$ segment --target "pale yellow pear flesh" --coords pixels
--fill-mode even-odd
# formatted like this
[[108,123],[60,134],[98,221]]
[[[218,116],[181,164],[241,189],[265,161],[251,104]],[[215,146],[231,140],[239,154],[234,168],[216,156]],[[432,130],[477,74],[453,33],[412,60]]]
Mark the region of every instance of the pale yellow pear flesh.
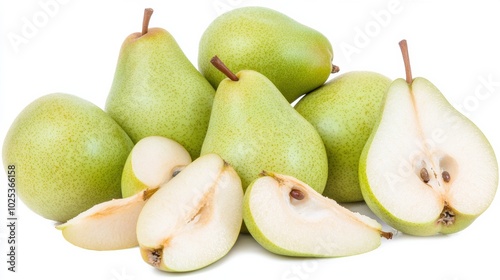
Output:
[[199,42],[198,59],[198,67],[213,87],[217,88],[225,76],[210,64],[210,59],[216,54],[234,73],[244,70],[254,70],[260,72],[271,80],[290,103],[302,95],[322,85],[328,78],[332,70],[333,50],[331,44],[327,38],[317,30],[304,25],[278,11],[262,7],[242,7],[225,13],[216,18],[205,30]]
[[382,235],[391,239],[392,233],[382,232],[382,226],[375,220],[361,214],[352,212],[330,199],[319,194],[306,184],[290,176],[266,172],[263,177],[257,179],[250,185],[245,194],[244,201],[244,221],[249,231],[259,244],[273,253],[290,256],[317,257],[336,257],[354,255],[364,253],[379,247]]
[[140,192],[131,197],[120,199],[116,199],[98,204],[65,223],[57,226],[56,228],[62,231],[64,238],[69,242],[76,246],[91,250],[114,250],[130,248],[138,245],[136,230],[137,219],[142,209],[151,195],[155,193],[158,188],[152,188]]
[[295,106],[296,110],[310,122],[316,129],[324,142],[328,157],[328,178],[323,195],[340,202],[355,202],[364,200],[359,185],[359,159],[362,151],[373,129],[376,120],[379,116],[384,98],[391,81],[388,77],[378,73],[369,71],[351,71],[335,77],[317,89],[303,97]]
[[149,188],[156,188],[173,177],[192,161],[189,152],[181,145],[176,141],[160,136],[148,136],[137,142],[128,157],[123,171],[121,184],[122,196],[127,197],[131,196],[142,190]]
[[162,187],[153,195],[140,213],[137,224],[137,236],[140,247],[141,254],[145,262],[160,270],[171,271],[191,271],[205,267],[217,261],[228,253],[236,241],[239,234],[242,222],[242,208],[243,192],[240,179],[234,169],[219,156],[215,154],[207,154],[195,160],[176,176]]
[[326,152],[323,142],[314,127],[291,106],[267,77],[253,70],[244,70],[237,73],[238,81],[227,79],[223,80],[217,89],[208,130],[202,149],[202,154],[216,153],[234,167],[241,179],[244,190],[255,179],[262,170],[273,170],[278,173],[291,175],[307,183],[319,193],[323,192],[327,178],[328,169]]
[[404,79],[395,80],[389,89],[381,116],[363,152],[360,162],[360,179],[362,192],[366,202],[377,215],[391,226],[405,233],[416,235],[432,235],[438,233],[452,233],[464,229],[489,207],[495,195],[498,184],[498,166],[495,154],[490,144],[479,128],[463,115],[453,108],[435,86],[423,78],[414,78],[410,86]]
[[98,203],[121,197],[120,184],[122,170],[128,155],[133,146],[132,140],[118,124],[96,105],[75,95],[54,93],[40,97],[23,109],[12,124],[3,143],[3,165],[6,170],[11,165],[15,165],[16,192],[25,205],[42,217],[60,222],[65,222]]
[[106,101],[105,110],[117,121],[136,143],[141,139],[148,136],[162,136],[176,141],[188,150],[192,158],[198,158],[208,125],[215,90],[188,59],[174,38],[167,30],[160,28],[149,28],[146,34],[134,33],[127,37],[121,47],[112,85]]

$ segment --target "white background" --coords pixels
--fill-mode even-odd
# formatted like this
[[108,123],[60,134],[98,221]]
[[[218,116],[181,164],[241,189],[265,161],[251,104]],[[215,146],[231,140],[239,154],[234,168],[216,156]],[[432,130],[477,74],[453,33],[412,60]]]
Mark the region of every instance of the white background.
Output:
[[[335,51],[335,62],[344,73],[353,70],[373,70],[393,78],[405,77],[398,41],[404,38],[408,39],[414,76],[424,76],[436,85],[454,105],[469,116],[481,128],[500,156],[500,135],[498,128],[500,97],[500,30],[499,3],[494,1],[389,1],[280,1],[226,0],[188,1],[120,1],[30,0],[26,1],[2,1],[0,5],[0,70],[1,140],[18,113],[35,98],[54,92],[72,93],[103,107],[113,76],[119,49],[124,38],[131,33],[140,31],[143,11],[146,6],[156,9],[149,26],[163,27],[171,32],[192,62],[196,65],[199,38],[209,23],[224,10],[251,5],[267,6],[276,9],[325,34],[331,41]],[[332,259],[308,259],[277,256],[265,251],[249,236],[242,236],[229,254],[214,265],[192,273],[174,274],[157,271],[143,262],[137,248],[118,251],[99,252],[80,249],[66,242],[53,223],[34,214],[19,201],[17,205],[18,225],[16,236],[18,245],[16,273],[7,271],[6,177],[2,171],[0,182],[0,218],[0,279],[99,279],[114,280],[159,279],[166,276],[186,279],[357,279],[372,277],[376,279],[437,279],[442,280],[499,279],[499,265],[497,255],[500,250],[499,226],[500,200],[497,196],[490,208],[467,229],[454,235],[419,238],[399,234],[392,240],[384,241],[378,249],[362,255]],[[353,209],[372,215],[363,204],[357,204]],[[48,10],[41,3],[57,3]],[[17,36],[23,38],[22,44],[11,41]],[[35,29],[25,27],[34,24]]]

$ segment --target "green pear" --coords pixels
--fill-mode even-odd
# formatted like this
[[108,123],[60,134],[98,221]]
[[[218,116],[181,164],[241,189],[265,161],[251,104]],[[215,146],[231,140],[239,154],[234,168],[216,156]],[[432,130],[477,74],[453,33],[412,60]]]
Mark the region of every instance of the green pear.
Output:
[[152,10],[146,9],[144,18],[143,31],[129,35],[122,44],[114,78],[106,103],[105,109],[124,129],[130,136],[135,143],[147,136],[162,136],[173,140],[179,143],[188,150],[193,159],[198,157],[208,125],[215,90],[187,58],[171,34],[160,28],[147,28]]
[[260,7],[242,7],[225,13],[214,20],[207,28],[203,34],[199,44],[198,67],[215,89],[225,77],[222,73],[213,68],[209,61],[216,54],[232,71],[237,72],[241,70],[253,70],[261,73],[271,80],[286,98],[291,103],[300,96],[322,85],[328,78],[330,73],[338,71],[338,67],[332,66],[333,52],[331,44],[327,38],[318,31],[302,24],[279,12],[268,8]]
[[358,168],[360,156],[366,142],[370,135],[376,120],[379,114],[383,99],[391,82],[389,78],[378,73],[367,71],[353,71],[341,75],[329,81],[324,85],[303,97],[295,106],[296,110],[314,126],[320,135],[325,145],[328,157],[328,166],[329,170],[327,183],[323,195],[340,202],[354,202],[363,200],[359,184]]
[[[309,122],[296,112],[270,80],[258,72],[251,70],[243,70],[235,74],[225,67],[225,73],[230,77],[223,80],[217,90],[208,130],[202,149],[202,154],[214,153],[219,155],[233,166],[241,178],[244,190],[256,178],[262,170],[274,170],[282,174],[289,174],[307,183],[319,193],[323,192],[327,178],[328,169],[326,152],[323,142],[315,129]],[[223,63],[215,57],[212,62],[220,68],[224,68]]]
[[343,207],[333,200],[325,197],[315,191],[308,185],[293,177],[264,171],[261,177],[252,182],[245,193],[243,207],[243,217],[249,231],[256,241],[266,249],[273,253],[288,256],[311,257],[336,257],[360,254],[373,250],[381,245],[381,237],[392,238],[392,233],[382,231],[382,226],[377,221]]
[[494,198],[498,184],[498,165],[494,151],[485,136],[477,126],[453,107],[431,82],[423,78],[412,78],[406,41],[400,42],[406,67],[406,79],[397,79],[391,84],[384,103],[382,112],[360,158],[359,172],[362,194],[367,204],[374,213],[388,224],[401,232],[413,235],[425,236],[440,233],[448,234],[463,230],[488,208]]
[[6,171],[15,167],[16,191],[23,202],[36,213],[48,219],[64,222],[96,204],[115,198],[121,198],[121,189],[120,185],[123,168],[128,155],[133,147],[133,142],[121,127],[99,107],[74,95],[54,93],[44,96],[32,102],[21,112],[10,127],[3,145],[3,163]]

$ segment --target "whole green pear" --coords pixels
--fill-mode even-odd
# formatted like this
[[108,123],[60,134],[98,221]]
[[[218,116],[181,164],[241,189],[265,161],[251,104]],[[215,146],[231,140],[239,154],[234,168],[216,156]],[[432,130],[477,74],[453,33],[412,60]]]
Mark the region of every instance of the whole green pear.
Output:
[[218,154],[226,161],[235,168],[241,179],[244,190],[264,170],[271,170],[299,178],[308,184],[318,192],[322,193],[326,182],[328,169],[325,147],[318,133],[310,123],[295,111],[272,82],[262,74],[252,70],[242,70],[232,77],[238,81],[227,78],[223,80],[217,89],[207,134],[202,147],[202,155],[210,153]]
[[173,140],[179,143],[187,149],[193,159],[198,157],[208,125],[215,90],[187,58],[173,36],[165,30],[160,28],[150,28],[146,27],[153,10],[147,9],[144,21],[143,32],[134,33],[128,36],[122,44],[111,89],[108,96],[105,109],[124,129],[130,136],[135,143],[146,136],[162,136]]
[[54,93],[42,97],[32,102],[20,113],[12,124],[6,136],[3,146],[3,164],[7,173],[14,169],[16,192],[24,203],[36,213],[48,219],[64,222],[98,203],[121,197],[121,176],[126,159],[133,146],[133,142],[120,126],[100,108],[88,101],[69,94]]
[[380,113],[382,103],[391,82],[389,78],[376,72],[364,71],[352,71],[341,75],[329,81],[324,85],[303,97],[295,106],[296,110],[310,122],[316,129],[324,142],[328,157],[328,180],[323,194],[339,202],[350,202],[363,201],[363,197],[360,189],[358,171],[359,159],[365,144],[371,134],[377,118]]
[[210,59],[216,54],[234,73],[243,70],[254,70],[261,73],[271,80],[286,98],[291,103],[300,96],[322,85],[328,78],[331,72],[339,70],[332,66],[333,52],[331,44],[327,38],[317,30],[304,25],[289,17],[277,11],[262,7],[242,7],[225,13],[214,20],[203,33],[199,44],[198,67],[215,89],[218,85],[226,77],[210,64]]

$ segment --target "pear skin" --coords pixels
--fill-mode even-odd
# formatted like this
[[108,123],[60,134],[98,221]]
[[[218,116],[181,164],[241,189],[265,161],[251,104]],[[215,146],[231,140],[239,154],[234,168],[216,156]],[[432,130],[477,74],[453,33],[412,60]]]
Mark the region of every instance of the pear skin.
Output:
[[225,76],[210,64],[210,60],[215,54],[235,73],[241,70],[254,70],[261,73],[271,80],[285,97],[291,103],[300,96],[322,85],[328,78],[332,72],[338,71],[337,67],[332,66],[333,52],[331,44],[327,38],[317,30],[304,25],[289,17],[277,11],[262,7],[242,7],[225,13],[214,20],[208,27],[203,34],[199,44],[198,65],[201,72],[216,89]]
[[364,201],[359,185],[358,166],[361,153],[373,129],[375,122],[381,111],[381,106],[391,81],[388,77],[378,73],[369,71],[350,71],[334,78],[302,98],[295,106],[296,110],[314,126],[320,135],[327,151],[329,172],[328,179],[323,195],[340,202],[351,202]]

